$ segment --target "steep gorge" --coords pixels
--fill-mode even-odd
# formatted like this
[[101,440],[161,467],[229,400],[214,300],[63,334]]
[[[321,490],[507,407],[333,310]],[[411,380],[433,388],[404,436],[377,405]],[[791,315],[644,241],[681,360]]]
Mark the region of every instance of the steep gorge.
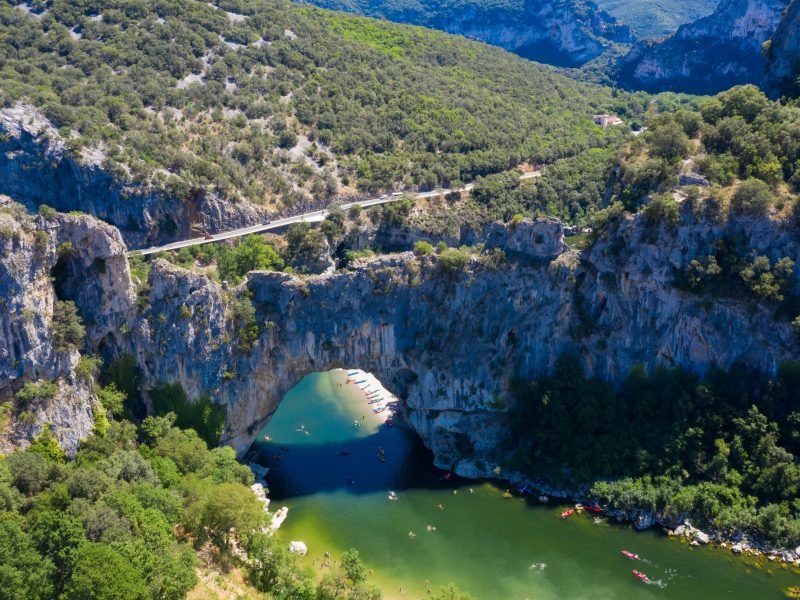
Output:
[[[68,239],[79,225],[103,257],[108,275],[95,279],[102,290],[100,305],[91,286],[76,286],[74,299],[88,325],[89,347],[106,356],[133,353],[141,369],[145,390],[161,382],[180,381],[191,398],[207,393],[228,409],[223,440],[243,453],[288,390],[309,372],[356,366],[372,371],[403,400],[402,413],[434,453],[437,464],[467,475],[489,475],[504,437],[512,382],[545,374],[565,351],[578,355],[589,372],[619,382],[636,364],[681,366],[696,370],[744,365],[772,373],[781,362],[797,355],[797,337],[788,320],[780,319],[770,307],[737,296],[712,299],[675,288],[676,274],[694,258],[711,254],[719,239],[737,237],[746,247],[775,260],[786,255],[800,261],[800,247],[792,230],[783,222],[737,217],[722,225],[696,218],[687,206],[675,231],[648,222],[643,215],[624,219],[581,255],[565,247],[560,223],[548,220],[491,228],[486,237],[488,247],[502,247],[510,260],[499,266],[474,256],[462,271],[448,271],[437,256],[419,257],[409,253],[381,257],[358,264],[349,272],[302,278],[280,273],[254,272],[239,289],[227,289],[200,274],[157,260],[150,271],[147,298],[137,306],[117,232],[86,217],[61,217],[53,239]],[[2,289],[21,289],[18,308],[3,314],[2,331],[8,332],[5,347],[14,348],[24,340],[47,339],[47,308],[24,332],[19,330],[19,315],[24,308],[53,295],[48,271],[59,259],[51,251],[47,263],[35,272],[31,281],[21,282],[21,273],[7,268],[3,273]],[[2,358],[0,387],[9,389],[28,379],[70,374],[70,368],[52,372],[53,354],[36,354],[29,345]],[[237,350],[237,325],[231,306],[246,289],[250,292],[261,333],[252,350]],[[92,270],[95,261],[88,256],[75,264]]]

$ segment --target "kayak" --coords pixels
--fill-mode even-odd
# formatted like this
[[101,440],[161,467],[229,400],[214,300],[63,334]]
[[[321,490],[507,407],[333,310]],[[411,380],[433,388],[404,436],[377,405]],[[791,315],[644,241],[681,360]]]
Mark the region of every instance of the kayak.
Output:
[[602,508],[598,506],[594,505],[590,506],[584,506],[584,510],[585,510],[592,513],[599,514],[604,512]]
[[636,554],[626,550],[621,550],[621,554],[630,559],[634,560],[638,560],[639,556]]
[[575,513],[575,509],[569,509],[561,513],[560,517],[561,519],[565,519],[571,516]]
[[648,576],[644,573],[634,569],[632,572],[635,577],[646,583],[650,583]]

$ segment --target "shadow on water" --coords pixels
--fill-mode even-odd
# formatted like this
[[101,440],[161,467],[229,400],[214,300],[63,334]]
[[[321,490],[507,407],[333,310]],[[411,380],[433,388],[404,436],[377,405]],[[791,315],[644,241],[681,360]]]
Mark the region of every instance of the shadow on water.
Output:
[[[296,443],[266,442],[262,440],[256,441],[248,454],[248,459],[270,469],[268,479],[271,499],[281,500],[343,490],[355,495],[359,495],[391,490],[400,491],[411,489],[450,489],[463,485],[464,481],[454,476],[446,478],[446,472],[433,466],[433,457],[413,432],[402,426],[389,427],[384,424],[372,435],[354,438],[341,442],[313,443],[313,433]],[[379,457],[381,447],[384,451],[383,462]],[[297,431],[299,437],[304,435]]]

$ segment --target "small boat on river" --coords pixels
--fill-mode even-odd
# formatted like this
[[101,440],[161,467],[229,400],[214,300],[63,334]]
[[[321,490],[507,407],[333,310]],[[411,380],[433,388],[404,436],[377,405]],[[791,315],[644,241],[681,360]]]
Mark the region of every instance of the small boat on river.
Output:
[[640,580],[646,583],[650,583],[650,580],[648,576],[644,573],[634,569],[635,570],[632,570],[633,575]]
[[560,517],[561,519],[565,519],[571,516],[575,513],[575,509],[571,508],[561,513]]
[[338,451],[336,453],[337,456],[348,456],[352,453],[351,452],[349,449],[346,449]]
[[639,556],[636,554],[626,550],[621,550],[621,554],[630,559],[635,560],[639,560]]

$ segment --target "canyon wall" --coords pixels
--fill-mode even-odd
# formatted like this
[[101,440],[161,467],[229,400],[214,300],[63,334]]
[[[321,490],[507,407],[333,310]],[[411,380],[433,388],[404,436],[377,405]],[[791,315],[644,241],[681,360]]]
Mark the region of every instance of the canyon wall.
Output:
[[647,41],[639,43],[620,61],[618,78],[621,84],[632,89],[641,89],[653,92],[670,91],[700,94],[717,93],[738,84],[761,83],[767,62],[762,52],[762,44],[772,36],[786,5],[786,0],[729,0],[721,3],[718,9],[711,15],[680,27],[675,34],[661,41]]
[[224,441],[244,452],[285,393],[307,373],[339,367],[359,367],[373,372],[403,400],[401,411],[433,452],[438,465],[469,475],[490,475],[505,429],[512,381],[543,375],[567,351],[580,356],[588,372],[618,382],[637,364],[680,366],[699,371],[740,364],[771,372],[783,361],[796,356],[797,336],[788,321],[777,319],[772,308],[744,298],[690,294],[675,287],[676,274],[694,258],[711,254],[722,237],[736,237],[751,251],[776,259],[787,256],[800,261],[800,249],[790,228],[767,219],[743,219],[720,225],[699,221],[687,210],[675,232],[647,224],[642,217],[625,219],[587,252],[581,255],[564,247],[560,223],[548,220],[494,228],[487,245],[504,249],[509,261],[500,266],[484,257],[473,257],[462,271],[450,272],[438,256],[418,257],[408,252],[358,263],[351,272],[303,278],[280,273],[252,272],[246,284],[263,330],[252,351],[236,351],[236,326],[230,315],[234,293],[199,275],[158,260],[152,269],[150,305],[129,342],[150,382],[179,380],[193,396],[207,391],[228,408]]
[[791,97],[800,96],[800,0],[793,0],[784,12],[780,22],[771,39],[767,55],[768,61],[766,83],[768,91],[774,96],[785,94]]
[[[673,229],[649,222],[645,216],[626,217],[603,232],[590,250],[578,254],[564,245],[562,225],[552,220],[492,226],[486,234],[487,250],[452,269],[436,254],[420,257],[408,252],[357,262],[350,271],[303,278],[281,273],[254,271],[238,289],[214,282],[204,275],[156,259],[137,303],[118,231],[87,216],[24,217],[29,231],[5,250],[0,285],[14,304],[3,314],[0,329],[5,354],[0,359],[0,388],[8,396],[25,382],[47,377],[79,388],[74,369],[78,353],[54,354],[48,323],[56,297],[75,301],[87,325],[87,349],[106,358],[132,353],[141,367],[144,390],[163,382],[180,381],[191,398],[206,393],[228,409],[223,441],[244,452],[287,391],[308,373],[339,367],[360,367],[373,372],[402,399],[400,411],[434,453],[437,464],[466,475],[490,475],[505,434],[512,383],[546,374],[560,355],[570,351],[580,357],[588,372],[618,382],[637,364],[680,366],[695,370],[743,365],[770,372],[797,353],[798,338],[789,321],[748,295],[688,293],[675,286],[677,274],[693,259],[713,254],[720,239],[736,239],[743,252],[800,261],[800,248],[792,225],[767,218],[736,217],[722,223],[700,219],[684,204],[679,225]],[[260,334],[252,347],[243,346],[236,302],[252,302]],[[86,416],[74,428],[71,440],[87,435],[93,421]],[[31,438],[36,431],[18,427],[7,445]],[[44,251],[32,247],[38,229],[49,232]],[[64,402],[61,414],[94,401],[87,389],[84,402]],[[59,246],[69,240],[75,247],[71,254],[59,256]],[[493,248],[503,248],[506,260],[499,260]],[[51,408],[41,419],[54,419]]]

